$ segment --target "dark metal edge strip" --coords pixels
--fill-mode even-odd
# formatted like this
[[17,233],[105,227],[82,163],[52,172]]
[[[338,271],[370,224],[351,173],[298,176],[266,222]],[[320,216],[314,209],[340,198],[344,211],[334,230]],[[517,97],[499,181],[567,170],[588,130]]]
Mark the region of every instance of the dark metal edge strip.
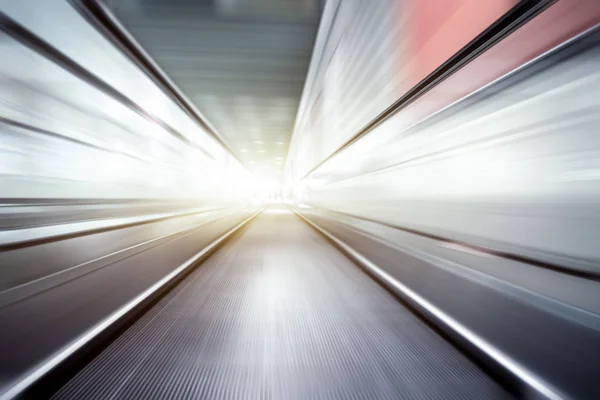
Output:
[[116,225],[106,227],[94,228],[86,228],[76,232],[57,234],[44,237],[21,241],[7,244],[0,243],[0,252],[24,248],[68,239],[117,230],[137,226],[149,224],[175,218],[179,218],[196,214],[200,214],[220,210],[220,208],[215,209],[209,209],[205,210],[184,212],[173,215],[145,219],[140,221],[128,222]]

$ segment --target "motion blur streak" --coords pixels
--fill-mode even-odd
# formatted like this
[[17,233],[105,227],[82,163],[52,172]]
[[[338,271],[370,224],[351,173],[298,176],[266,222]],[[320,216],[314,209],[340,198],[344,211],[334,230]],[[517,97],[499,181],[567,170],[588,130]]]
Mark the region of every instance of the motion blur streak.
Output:
[[[600,187],[595,182],[598,139],[594,128],[598,121],[600,100],[595,92],[599,89],[597,34],[592,31],[587,38],[545,57],[523,71],[516,71],[478,91],[473,95],[448,107],[448,94],[460,89],[461,81],[448,79],[381,124],[366,136],[313,171],[305,180],[301,202],[323,208],[344,212],[479,245],[596,271],[600,253],[595,243],[600,231],[596,198]],[[513,58],[522,63],[543,50],[551,38],[546,38],[535,53],[513,40],[514,51],[500,47],[491,49],[466,67],[476,82],[485,83],[498,77],[498,69],[485,69],[492,59],[510,65]],[[290,182],[304,173],[331,150],[318,148],[319,135],[317,129],[298,129],[297,153]],[[567,15],[561,23],[580,23]],[[330,95],[324,88],[323,97]],[[577,8],[586,4],[572,4]]]
[[599,399],[600,356],[600,135],[600,2],[593,0],[0,0],[0,398],[112,399],[219,398],[303,399],[387,398],[420,399]]

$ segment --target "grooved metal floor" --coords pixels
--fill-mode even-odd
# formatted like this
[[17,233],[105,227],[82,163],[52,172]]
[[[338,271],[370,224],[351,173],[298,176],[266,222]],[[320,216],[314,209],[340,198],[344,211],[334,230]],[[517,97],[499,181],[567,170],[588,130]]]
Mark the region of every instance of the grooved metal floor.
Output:
[[508,394],[458,351],[446,342],[310,227],[289,211],[271,209],[258,216],[243,233],[233,238],[114,342],[54,396],[58,399],[201,399],[259,398],[264,399],[365,399],[378,398],[401,399],[490,399],[509,398]]

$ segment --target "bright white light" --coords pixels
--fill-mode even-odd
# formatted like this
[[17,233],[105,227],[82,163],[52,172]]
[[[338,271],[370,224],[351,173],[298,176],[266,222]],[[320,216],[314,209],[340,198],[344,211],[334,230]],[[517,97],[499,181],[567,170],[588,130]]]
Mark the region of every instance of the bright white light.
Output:
[[240,152],[244,153],[248,151],[247,149],[240,149]]
[[277,157],[274,159],[279,160],[283,160],[283,157]]
[[262,144],[265,142],[258,140],[254,141],[255,144]]
[[261,150],[263,149],[257,151],[260,153],[265,153],[265,150]]

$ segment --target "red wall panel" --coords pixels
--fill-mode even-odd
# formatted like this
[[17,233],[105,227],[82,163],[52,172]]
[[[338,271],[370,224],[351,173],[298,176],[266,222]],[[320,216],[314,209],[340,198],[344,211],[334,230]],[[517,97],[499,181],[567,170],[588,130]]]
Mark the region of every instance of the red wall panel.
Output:
[[[600,0],[560,0],[523,26],[437,85],[402,111],[405,123],[409,125],[415,123],[433,113],[460,99],[565,41],[600,22]],[[404,87],[398,97],[429,73],[426,69],[433,66],[421,60],[433,60],[434,56],[425,56],[426,50],[416,53],[416,61],[412,64],[423,66],[412,75],[411,86]],[[444,43],[437,33],[428,42],[437,41],[438,45]],[[447,43],[458,44],[457,39],[448,39]],[[439,50],[444,52],[444,56],[450,52],[449,50]],[[436,3],[431,0],[423,3]],[[442,60],[441,56],[435,60]]]
[[404,56],[410,62],[407,66],[409,70],[408,78],[403,89],[406,90],[415,85],[492,24],[519,2],[515,0],[411,0],[408,4],[409,18],[407,28],[402,34],[410,36],[408,53]]

